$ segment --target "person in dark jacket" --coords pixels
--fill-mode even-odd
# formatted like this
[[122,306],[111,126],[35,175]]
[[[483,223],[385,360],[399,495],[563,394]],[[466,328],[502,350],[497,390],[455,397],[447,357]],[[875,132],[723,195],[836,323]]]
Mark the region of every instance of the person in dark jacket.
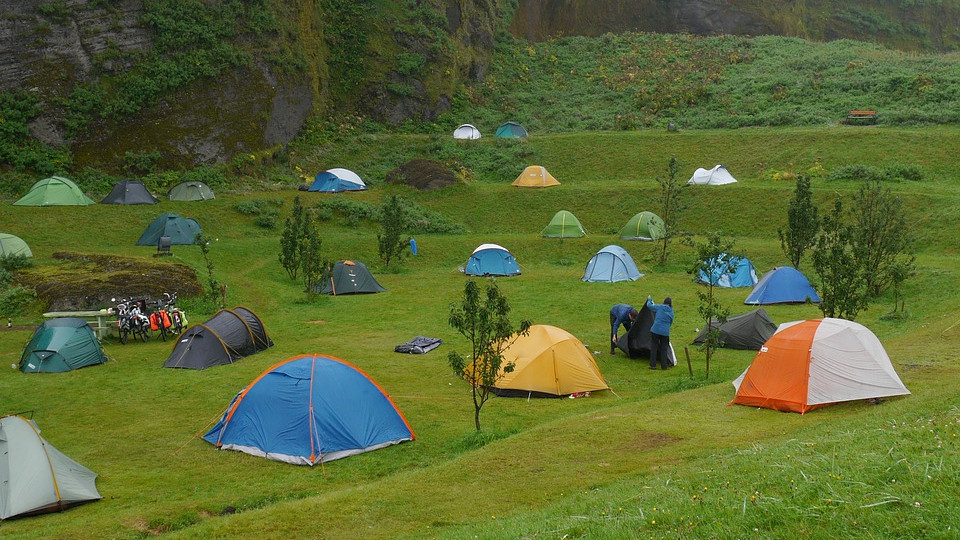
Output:
[[611,335],[610,354],[615,354],[617,343],[617,331],[622,324],[627,331],[629,331],[639,312],[637,309],[630,305],[621,303],[616,305],[611,308],[610,313]]
[[661,305],[656,304],[652,301],[652,297],[648,296],[647,307],[654,312],[655,318],[650,330],[651,338],[650,369],[656,369],[658,361],[662,369],[667,369],[673,365],[669,357],[669,338],[670,328],[674,320],[674,312],[672,306],[672,298],[666,297]]

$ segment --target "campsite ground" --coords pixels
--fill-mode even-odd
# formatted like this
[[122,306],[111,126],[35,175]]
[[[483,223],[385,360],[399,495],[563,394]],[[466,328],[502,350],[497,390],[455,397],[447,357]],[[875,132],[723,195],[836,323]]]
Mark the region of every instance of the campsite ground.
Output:
[[[200,371],[161,369],[172,343],[106,344],[109,363],[64,374],[25,375],[9,368],[0,370],[0,412],[29,411],[53,446],[100,474],[98,486],[105,500],[56,514],[0,523],[3,538],[140,538],[163,534],[187,538],[406,537],[744,537],[767,538],[956,537],[960,400],[957,393],[960,297],[956,290],[960,181],[951,168],[960,130],[952,128],[904,129],[833,127],[804,129],[602,133],[536,136],[522,143],[527,158],[510,177],[482,176],[474,182],[423,193],[398,186],[376,185],[367,192],[332,195],[377,204],[386,193],[397,193],[468,227],[468,233],[417,235],[420,254],[392,273],[378,267],[375,223],[348,224],[337,215],[322,224],[323,253],[331,259],[351,258],[366,262],[388,293],[308,300],[277,263],[279,230],[262,229],[233,205],[252,199],[283,199],[285,215],[296,195],[309,204],[331,196],[285,190],[217,194],[216,200],[196,203],[161,202],[158,206],[34,208],[3,206],[0,229],[27,239],[40,265],[56,264],[50,254],[62,250],[150,257],[154,249],[133,246],[146,224],[167,210],[198,219],[210,239],[216,277],[228,284],[228,306],[243,304],[260,315],[277,346],[231,365]],[[643,362],[606,354],[609,306],[672,295],[677,315],[674,342],[679,354],[700,328],[695,285],[686,271],[693,261],[690,250],[675,242],[668,264],[653,264],[654,244],[619,241],[614,234],[634,213],[652,208],[656,182],[670,155],[678,155],[685,171],[722,162],[741,181],[735,185],[685,188],[682,228],[695,234],[717,229],[733,237],[760,272],[785,263],[775,231],[783,225],[793,182],[772,180],[773,171],[806,171],[818,161],[828,171],[847,165],[918,164],[925,179],[890,184],[902,198],[917,234],[918,274],[903,287],[905,311],[892,315],[893,297],[883,297],[858,319],[879,336],[912,395],[874,404],[856,401],[800,415],[726,405],[734,394],[730,383],[753,359],[749,352],[721,350],[704,378],[703,354],[692,346],[693,379],[683,365],[666,372],[646,370]],[[215,449],[197,436],[216,421],[234,394],[267,367],[289,356],[314,352],[337,356],[360,366],[390,394],[416,431],[418,440],[309,469]],[[524,275],[497,281],[512,306],[512,317],[565,328],[589,346],[613,391],[579,399],[533,400],[495,398],[483,409],[484,434],[474,435],[469,390],[447,367],[446,352],[465,349],[465,342],[447,325],[448,305],[460,298],[465,277],[458,271],[473,248],[486,241],[501,244],[515,253]],[[579,276],[592,253],[613,242],[625,246],[646,276],[629,284],[582,283]],[[421,137],[383,135],[361,138],[341,164],[362,172],[378,146],[409,159],[427,142]],[[540,238],[538,232],[560,208],[574,212],[589,233],[586,238],[559,242]],[[542,191],[509,186],[527,164],[543,164],[562,184]],[[812,187],[820,207],[857,189],[858,182],[817,179]],[[425,356],[401,356],[392,347],[419,334],[443,338],[445,344]],[[29,330],[0,332],[0,366],[16,362]],[[775,322],[819,317],[816,305],[768,306]],[[206,272],[196,247],[174,245],[172,258]],[[741,313],[747,290],[719,291],[724,304]],[[467,144],[504,145],[484,138]],[[190,322],[200,322],[209,313],[193,313]],[[809,262],[800,267],[812,279]]]

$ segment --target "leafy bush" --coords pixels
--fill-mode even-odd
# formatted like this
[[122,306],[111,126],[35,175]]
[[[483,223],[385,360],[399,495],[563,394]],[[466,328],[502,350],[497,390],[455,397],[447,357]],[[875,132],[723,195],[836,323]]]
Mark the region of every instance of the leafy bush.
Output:
[[29,267],[33,265],[32,260],[24,255],[20,254],[8,254],[6,255],[0,255],[0,269],[8,272],[12,272],[16,270]]
[[[409,233],[431,233],[454,234],[465,232],[467,228],[462,224],[450,221],[442,213],[423,208],[414,202],[402,198],[403,213],[405,220],[404,230]],[[380,206],[344,198],[332,198],[317,204],[315,218],[324,220],[331,219],[333,215],[341,215],[349,226],[355,226],[364,220],[380,222],[382,209]]]
[[826,180],[882,181],[891,181],[895,182],[900,180],[919,181],[925,179],[922,169],[916,165],[906,165],[897,163],[886,167],[875,167],[862,164],[857,164],[839,167],[833,170],[826,176]]
[[254,199],[252,200],[246,200],[239,202],[234,205],[235,210],[244,215],[250,215],[254,216],[264,214],[274,214],[278,213],[277,209],[283,206],[284,202],[282,199]]
[[26,307],[36,299],[36,292],[31,288],[23,286],[12,286],[0,292],[0,316],[11,317],[21,314]]

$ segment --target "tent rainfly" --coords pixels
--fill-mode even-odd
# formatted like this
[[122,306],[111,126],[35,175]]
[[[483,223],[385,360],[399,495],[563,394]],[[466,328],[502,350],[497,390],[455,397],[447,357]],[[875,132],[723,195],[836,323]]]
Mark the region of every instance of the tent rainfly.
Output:
[[201,201],[215,198],[213,191],[205,183],[198,181],[187,181],[179,184],[170,189],[168,193],[169,200],[174,201]]
[[698,281],[705,284],[710,283],[716,286],[727,288],[746,287],[752,287],[756,285],[758,280],[754,266],[747,258],[738,256],[730,257],[729,266],[725,262],[727,256],[724,252],[707,266],[713,267],[710,274],[702,270],[698,273]]
[[480,276],[512,276],[521,274],[519,266],[514,256],[505,248],[499,245],[487,243],[477,247],[469,258],[464,268],[465,274]]
[[[777,330],[777,326],[769,317],[763,308],[758,308],[751,311],[728,318],[726,322],[720,324],[717,319],[711,319],[710,328],[718,328],[720,333],[721,347],[745,350],[759,350],[763,345]],[[704,344],[709,328],[703,328],[694,340],[692,344]]]
[[340,295],[384,292],[386,289],[380,285],[363,263],[356,261],[344,260],[336,263],[327,279],[318,287],[321,294]]
[[64,177],[54,176],[40,180],[33,185],[28,193],[12,204],[22,206],[65,206],[88,205],[97,204],[93,200],[86,196],[74,182]]
[[765,274],[754,287],[744,304],[751,305],[762,305],[782,303],[803,303],[809,301],[813,303],[821,302],[820,298],[805,276],[793,267],[785,266],[774,268]]
[[481,133],[478,128],[470,124],[462,124],[455,129],[452,136],[456,139],[462,139],[469,140],[478,139],[482,137]]
[[33,255],[31,250],[25,241],[18,237],[12,234],[0,233],[0,257],[11,256],[17,256],[32,257]]
[[556,186],[561,184],[542,166],[527,166],[511,185],[519,187],[528,187],[535,188]]
[[[623,334],[618,338],[617,347],[633,359],[640,358],[650,358],[652,341],[650,329],[654,321],[654,315],[645,302],[640,309],[637,318],[632,325],[629,331]],[[676,365],[677,361],[671,340],[668,352],[668,356],[671,364]]]
[[495,138],[521,138],[529,136],[527,130],[517,122],[509,121],[499,126],[495,133]]
[[191,218],[184,218],[174,213],[164,213],[153,220],[147,227],[137,241],[135,245],[146,246],[156,246],[161,236],[169,236],[172,245],[194,245],[196,235],[202,232],[198,222]]
[[203,369],[214,366],[228,364],[271,347],[273,343],[267,335],[265,328],[260,318],[250,310],[241,306],[220,310],[204,323],[193,325],[183,332],[163,367],[176,368]]
[[584,228],[574,214],[566,210],[559,210],[553,217],[545,228],[541,231],[541,236],[547,238],[580,238],[586,235]]
[[366,190],[367,187],[363,180],[354,172],[350,170],[342,168],[334,168],[329,170],[320,172],[316,176],[314,181],[308,189],[308,191],[319,192],[332,192],[355,191]]
[[621,239],[649,241],[658,240],[664,237],[665,233],[665,225],[662,219],[654,213],[647,211],[643,211],[633,216],[620,231],[619,235]]
[[585,269],[582,281],[595,282],[615,282],[628,280],[633,281],[644,276],[639,271],[633,259],[625,249],[616,245],[608,245],[600,250],[590,259]]
[[59,373],[104,363],[107,359],[92,329],[84,319],[71,317],[61,317],[47,320],[37,328],[21,355],[19,369],[25,373],[48,372]]
[[146,188],[142,182],[137,180],[123,180],[115,184],[111,192],[100,202],[104,204],[121,204],[128,205],[151,204],[156,204],[158,201]]
[[724,185],[738,182],[728,171],[724,166],[719,164],[711,169],[698,168],[689,180],[687,185]]

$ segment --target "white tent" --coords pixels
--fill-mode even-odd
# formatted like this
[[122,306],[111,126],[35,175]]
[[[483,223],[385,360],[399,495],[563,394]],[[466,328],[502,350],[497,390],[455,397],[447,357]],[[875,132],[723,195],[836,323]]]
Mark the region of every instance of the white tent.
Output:
[[738,182],[728,171],[724,166],[719,164],[711,169],[698,168],[688,182],[688,184],[699,185],[723,185]]
[[459,139],[478,139],[482,136],[480,131],[474,126],[470,124],[463,124],[456,128],[453,134],[454,138]]
[[96,473],[77,463],[56,449],[42,437],[35,422],[19,416],[7,416],[0,419],[0,462],[3,466],[0,470],[0,520],[13,517],[62,510],[68,507],[102,498],[95,487]]

